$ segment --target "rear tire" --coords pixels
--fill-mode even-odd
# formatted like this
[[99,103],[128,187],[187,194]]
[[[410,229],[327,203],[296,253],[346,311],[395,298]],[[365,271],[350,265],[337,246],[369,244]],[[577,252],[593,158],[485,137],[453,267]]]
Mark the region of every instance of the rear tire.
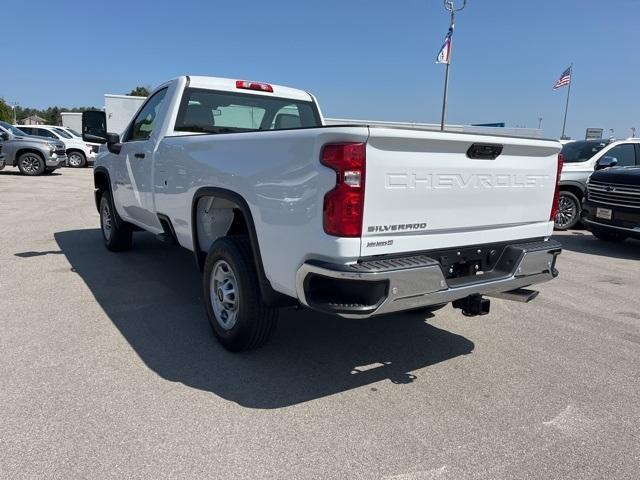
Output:
[[28,152],[22,154],[19,158],[17,163],[21,174],[28,176],[37,176],[42,174],[45,170],[45,162],[41,155],[32,152]]
[[560,192],[558,207],[558,212],[556,216],[554,225],[556,230],[563,231],[573,228],[580,221],[581,209],[581,203],[577,196],[571,192],[565,190]]
[[627,236],[619,232],[602,229],[597,228],[593,228],[592,231],[593,235],[600,240],[610,242],[621,242],[626,240]]
[[112,209],[112,202],[109,192],[105,191],[101,196],[100,205],[100,215],[101,231],[104,243],[107,249],[114,252],[119,252],[128,250],[132,247],[133,235],[133,230],[131,225],[118,218],[116,222],[115,216],[116,214]]
[[73,151],[68,153],[67,165],[72,168],[80,168],[86,166],[86,156],[81,152],[77,151]]
[[279,310],[263,304],[258,278],[249,239],[244,235],[222,237],[213,243],[209,251],[204,265],[203,286],[205,306],[208,318],[215,335],[224,348],[232,352],[238,352],[257,348],[265,344],[272,336],[275,331]]

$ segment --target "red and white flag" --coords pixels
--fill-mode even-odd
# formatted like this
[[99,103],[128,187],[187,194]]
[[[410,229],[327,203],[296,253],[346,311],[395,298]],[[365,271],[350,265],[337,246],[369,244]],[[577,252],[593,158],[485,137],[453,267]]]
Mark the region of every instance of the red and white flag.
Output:
[[451,25],[445,37],[444,43],[439,52],[437,56],[436,63],[449,64],[450,62],[452,46],[453,25]]

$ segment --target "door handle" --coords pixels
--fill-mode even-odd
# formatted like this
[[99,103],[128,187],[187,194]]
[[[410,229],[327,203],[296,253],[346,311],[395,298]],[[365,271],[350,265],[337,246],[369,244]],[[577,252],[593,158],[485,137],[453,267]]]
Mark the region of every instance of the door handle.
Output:
[[145,158],[145,154],[143,153],[135,153],[134,156],[136,158],[141,159]]

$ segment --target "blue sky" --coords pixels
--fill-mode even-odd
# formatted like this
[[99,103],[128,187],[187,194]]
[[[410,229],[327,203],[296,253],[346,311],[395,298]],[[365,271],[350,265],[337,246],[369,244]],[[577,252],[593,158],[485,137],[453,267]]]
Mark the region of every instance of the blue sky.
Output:
[[[103,105],[103,93],[126,93],[137,85],[152,85],[182,74],[200,74],[267,81],[301,88],[316,93],[326,116],[400,121],[439,122],[445,66],[433,63],[449,23],[441,0],[341,0],[304,1],[282,0],[194,1],[166,2],[143,0],[93,2],[72,0],[56,1],[5,2],[2,8],[3,30],[0,97],[32,107]],[[546,137],[560,136],[566,89],[554,92],[551,85],[572,61],[575,68],[567,134],[582,138],[586,127],[614,128],[617,137],[630,136],[630,126],[640,127],[640,0],[470,0],[456,21],[450,89],[448,123],[479,123],[504,121],[510,126],[536,127],[541,115]]]

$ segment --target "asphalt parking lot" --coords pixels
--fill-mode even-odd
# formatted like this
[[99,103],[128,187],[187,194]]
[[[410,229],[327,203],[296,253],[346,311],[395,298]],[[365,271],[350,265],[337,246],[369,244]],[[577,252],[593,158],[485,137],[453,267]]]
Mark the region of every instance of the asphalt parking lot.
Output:
[[559,261],[560,278],[541,287],[541,295],[529,305],[492,300],[492,315],[468,319],[448,307],[428,317],[406,314],[355,322],[304,311],[284,311],[274,340],[263,349],[238,356],[226,352],[214,341],[202,307],[200,279],[190,252],[158,242],[147,234],[137,234],[134,251],[112,254],[101,245],[98,216],[93,203],[91,170],[64,169],[61,174],[28,179],[5,169],[0,176],[0,478],[285,478],[421,480],[426,479],[598,479],[639,478],[640,450],[640,241],[609,246],[580,229],[557,236],[566,248]]

